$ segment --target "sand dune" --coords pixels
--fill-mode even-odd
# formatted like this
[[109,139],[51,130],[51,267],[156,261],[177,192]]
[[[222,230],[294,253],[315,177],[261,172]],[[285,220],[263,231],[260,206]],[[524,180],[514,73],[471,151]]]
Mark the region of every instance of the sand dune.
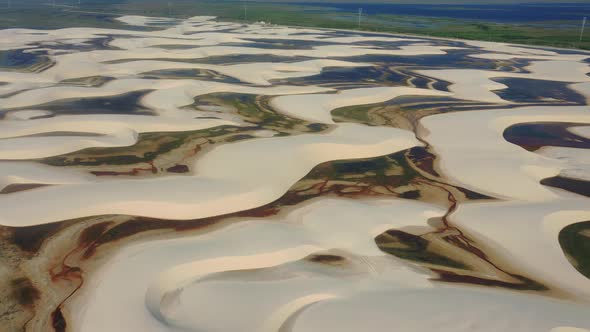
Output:
[[[339,199],[326,199],[314,201],[290,212],[285,218],[263,221],[246,221],[200,237],[144,243],[126,248],[102,270],[91,287],[86,288],[88,298],[96,299],[88,302],[81,297],[72,308],[82,304],[85,313],[73,322],[76,329],[82,331],[97,331],[114,328],[148,331],[162,331],[162,323],[190,329],[205,329],[213,331],[229,331],[238,327],[257,330],[274,319],[278,319],[275,325],[282,325],[291,308],[302,307],[309,299],[322,300],[328,297],[344,297],[367,289],[394,289],[409,286],[431,287],[427,274],[410,269],[400,262],[387,257],[377,249],[372,237],[384,229],[416,225],[426,225],[427,218],[441,215],[445,211],[435,206],[404,200],[353,201]],[[216,279],[223,281],[221,272],[242,271],[246,273],[262,268],[280,267],[284,265],[286,270],[273,277],[271,269],[267,272],[270,279],[258,287],[251,283],[228,279],[221,290],[217,285]],[[339,249],[351,262],[339,267],[323,266],[317,263],[302,263],[301,258],[330,249]],[[147,285],[147,306],[162,322],[150,320],[148,312],[141,310]],[[264,294],[267,300],[253,307],[247,294]],[[126,318],[117,322],[105,318],[120,310],[127,310]],[[124,300],[113,305],[112,298],[126,293]],[[208,292],[218,293],[216,297],[204,296]],[[232,319],[219,320],[231,313]]]
[[587,137],[585,138],[590,138],[590,126],[575,126],[577,127],[573,127],[569,128],[570,131],[580,136]]
[[564,82],[590,82],[590,77],[585,74],[590,73],[590,65],[582,62],[566,61],[537,61],[524,68],[531,73],[517,73],[494,71],[454,69],[442,70],[419,70],[418,73],[438,79],[449,81],[453,83],[449,88],[457,98],[462,99],[472,100],[495,103],[510,103],[497,95],[492,91],[507,89],[508,87],[504,84],[492,81],[495,78],[515,78]]
[[272,99],[271,105],[278,111],[294,117],[303,119],[313,122],[334,124],[331,115],[331,111],[340,107],[370,104],[384,102],[395,98],[399,96],[408,95],[439,96],[444,96],[449,94],[447,93],[424,89],[420,89],[404,87],[381,87],[379,88],[370,88],[345,90],[335,94],[317,94],[307,95],[301,94],[289,96],[281,96]]
[[394,291],[383,293],[365,293],[349,299],[337,299],[320,303],[301,313],[295,322],[292,330],[298,332],[319,330],[329,332],[343,331],[350,332],[366,329],[371,330],[385,330],[394,326],[404,331],[434,331],[463,332],[480,331],[484,332],[503,331],[515,332],[520,331],[534,332],[539,331],[549,331],[560,325],[576,325],[587,329],[589,325],[584,313],[584,307],[527,295],[518,296],[500,291],[496,292],[468,289],[442,288],[443,289]]
[[535,151],[536,153],[549,158],[559,160],[565,164],[558,175],[569,178],[580,179],[590,181],[590,153],[587,149],[569,148],[547,146]]
[[[287,189],[316,165],[331,160],[374,157],[420,145],[410,132],[397,129],[383,128],[370,129],[361,125],[345,124],[324,135],[303,135],[291,137],[265,138],[220,146],[196,161],[196,177],[170,177],[153,179],[80,183],[75,185],[48,187],[29,192],[16,193],[0,199],[0,224],[18,226],[32,225],[87,216],[113,213],[164,218],[184,219],[201,218],[253,208],[270,202],[284,194]],[[31,200],[38,202],[35,210],[22,210],[15,201]],[[72,197],[67,202],[62,200],[63,196]]]
[[[579,123],[589,123],[590,117],[587,107],[532,107],[501,110],[478,111],[429,116],[421,120],[421,124],[428,132],[426,138],[440,156],[440,165],[445,174],[454,181],[464,186],[499,198],[529,201],[540,201],[556,199],[568,194],[556,191],[539,183],[541,179],[557,175],[565,167],[565,163],[557,159],[546,158],[505,141],[502,136],[505,129],[514,124],[532,122],[548,122],[555,121]],[[486,174],[496,174],[492,177],[481,176],[482,172]]]
[[467,232],[475,239],[484,243],[499,256],[500,260],[511,266],[518,266],[523,267],[525,271],[553,289],[563,290],[577,297],[581,301],[587,301],[590,281],[582,275],[569,263],[560,246],[557,238],[560,231],[568,225],[590,219],[590,210],[587,198],[553,200],[549,202],[501,202],[485,204],[468,204],[462,205],[453,217],[454,223]]

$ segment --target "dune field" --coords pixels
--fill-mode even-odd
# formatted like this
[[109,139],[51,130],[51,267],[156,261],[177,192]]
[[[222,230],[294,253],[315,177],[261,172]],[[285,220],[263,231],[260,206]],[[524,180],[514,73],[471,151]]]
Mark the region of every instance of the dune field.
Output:
[[130,29],[67,28],[58,30],[0,29],[0,331],[153,332],[182,331],[233,332],[479,331],[590,332],[590,53],[485,42],[217,21],[213,16],[178,19],[127,16],[116,18]]

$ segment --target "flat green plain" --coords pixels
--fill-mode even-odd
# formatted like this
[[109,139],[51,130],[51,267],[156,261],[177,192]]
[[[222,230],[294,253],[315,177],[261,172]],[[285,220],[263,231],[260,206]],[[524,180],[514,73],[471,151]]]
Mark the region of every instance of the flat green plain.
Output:
[[579,41],[579,30],[569,22],[556,22],[496,23],[488,21],[454,19],[439,17],[409,16],[382,14],[364,15],[359,28],[357,16],[352,13],[331,11],[328,3],[323,7],[289,3],[245,2],[237,1],[202,1],[180,0],[165,1],[145,0],[101,0],[83,1],[79,6],[77,0],[58,1],[55,7],[48,3],[37,3],[33,0],[22,0],[8,8],[0,8],[0,28],[25,28],[48,29],[71,27],[132,28],[112,19],[120,15],[137,15],[182,18],[203,15],[217,16],[220,20],[246,22],[262,21],[274,24],[322,28],[345,29],[359,29],[365,31],[410,34],[438,37],[513,43],[590,50],[590,30],[588,40]]

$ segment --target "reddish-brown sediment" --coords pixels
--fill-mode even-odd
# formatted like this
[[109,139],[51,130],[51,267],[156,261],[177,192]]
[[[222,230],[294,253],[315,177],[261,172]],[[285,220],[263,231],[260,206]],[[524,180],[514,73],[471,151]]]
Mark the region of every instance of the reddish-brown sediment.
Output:
[[458,283],[471,284],[492,287],[499,287],[517,290],[533,290],[540,291],[549,290],[543,285],[538,283],[533,280],[517,275],[511,273],[511,276],[522,281],[519,283],[513,283],[495,279],[491,279],[481,278],[474,276],[447,271],[440,269],[431,268],[431,270],[439,275],[439,278],[433,279],[433,280],[451,283]]
[[[477,245],[458,229],[452,226],[452,215],[459,202],[475,199],[490,199],[490,197],[448,184],[437,170],[436,159],[427,146],[418,147],[389,156],[361,160],[328,162],[317,166],[280,198],[269,204],[252,209],[210,218],[180,221],[128,216],[113,216],[112,220],[105,221],[105,216],[100,217],[101,222],[94,222],[95,216],[80,220],[58,223],[28,238],[34,240],[20,245],[30,252],[35,252],[47,241],[51,241],[52,236],[76,222],[87,222],[87,226],[78,233],[76,243],[61,255],[62,259],[48,268],[50,283],[63,292],[62,302],[56,303],[50,320],[56,331],[65,331],[67,320],[61,310],[63,304],[83,286],[85,277],[91,276],[96,267],[94,261],[99,251],[102,258],[110,256],[120,247],[141,235],[143,239],[170,236],[181,233],[206,232],[222,222],[236,222],[243,218],[263,218],[278,214],[283,208],[296,205],[310,199],[322,196],[335,196],[348,198],[387,197],[410,198],[446,206],[448,210],[441,219],[436,230],[430,233],[455,248],[451,253],[464,252],[473,256],[472,260],[480,260],[491,266],[501,274],[505,274],[523,282],[508,282],[502,279],[483,278],[469,270],[459,274],[456,269],[428,266],[432,271],[438,273],[440,281],[459,282],[518,289],[541,289],[534,282],[498,267]],[[180,160],[175,161],[165,171],[172,173],[183,173],[190,170],[183,162],[199,153],[205,145],[211,144],[209,139],[190,148]],[[95,175],[104,176],[154,174],[164,170],[148,162],[149,167],[135,167],[128,171],[95,171]],[[22,238],[22,234],[34,233],[40,225],[24,230],[14,230],[15,239]],[[317,262],[333,263],[339,260],[320,256],[310,259]],[[416,124],[415,119],[411,122],[414,129]]]
[[[418,191],[430,191],[426,199],[441,203],[443,198],[452,205],[444,219],[445,228],[450,229],[446,218],[453,210],[456,204],[455,194],[461,196],[462,200],[466,199],[461,191],[445,184],[432,182],[416,172],[421,169],[413,163],[417,158],[408,156],[410,151],[394,154],[391,165],[399,174],[384,176],[372,175],[371,171],[359,178],[345,179],[350,175],[356,174],[358,170],[353,168],[346,173],[335,172],[335,162],[320,164],[278,200],[264,206],[240,212],[209,218],[183,221],[167,220],[139,217],[127,217],[127,221],[117,222],[103,222],[87,227],[79,236],[78,245],[69,252],[59,267],[53,269],[52,279],[55,284],[64,281],[78,284],[77,289],[82,286],[84,276],[92,272],[92,259],[99,249],[104,256],[140,234],[163,235],[171,231],[175,233],[181,232],[204,231],[223,221],[237,221],[241,218],[261,218],[276,215],[284,207],[296,205],[312,198],[332,195],[349,198],[373,197],[403,197],[409,190],[405,187],[411,187]],[[464,245],[458,247],[475,251],[474,245]],[[54,317],[60,318],[60,311],[56,310]]]
[[166,169],[167,172],[172,173],[186,173],[190,171],[189,167],[186,165],[177,164],[173,166]]
[[[435,158],[426,151],[417,151],[413,149],[394,154],[390,156],[350,162],[342,161],[330,162],[318,165],[305,177],[298,182],[282,197],[271,203],[257,208],[210,218],[180,221],[128,216],[113,216],[111,221],[102,216],[100,222],[92,223],[93,217],[53,224],[45,229],[41,226],[36,226],[23,230],[13,229],[15,239],[22,238],[24,234],[34,234],[35,231],[43,229],[38,235],[27,236],[28,239],[37,239],[22,246],[31,252],[37,250],[56,233],[65,229],[74,222],[87,222],[88,226],[81,230],[73,247],[62,255],[60,262],[48,268],[50,283],[57,289],[63,289],[63,300],[55,305],[55,309],[51,315],[51,321],[56,331],[64,331],[67,321],[61,310],[62,305],[83,286],[85,278],[91,275],[95,267],[93,258],[100,251],[103,258],[112,254],[121,246],[140,235],[155,238],[171,234],[208,231],[221,222],[236,222],[243,218],[262,218],[275,215],[281,211],[283,207],[294,206],[307,200],[321,196],[335,196],[349,198],[378,197],[398,197],[402,198],[410,193],[417,199],[448,206],[448,211],[441,220],[442,226],[435,231],[456,248],[468,252],[493,265],[490,259],[467,237],[459,230],[453,227],[449,217],[455,209],[458,201],[468,200],[465,189],[448,185],[441,179],[437,177]],[[462,278],[463,282],[483,283],[482,278]],[[374,167],[382,168],[385,164],[385,171],[379,168],[376,173]],[[505,287],[522,287],[510,284]],[[492,279],[488,285],[496,285]],[[357,168],[368,167],[366,170]],[[502,283],[496,283],[502,288]]]

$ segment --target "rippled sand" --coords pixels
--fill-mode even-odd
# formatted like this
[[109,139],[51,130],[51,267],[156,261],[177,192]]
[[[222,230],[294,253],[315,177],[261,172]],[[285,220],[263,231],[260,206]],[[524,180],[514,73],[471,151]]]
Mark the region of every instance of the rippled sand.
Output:
[[1,331],[306,331],[517,331],[578,332],[590,330],[590,107],[590,54],[503,44],[225,22],[207,16],[182,20],[129,16],[117,19],[131,26],[168,26],[148,31],[78,28],[56,30],[0,29],[0,50],[34,57],[29,67],[0,66],[0,324]]

